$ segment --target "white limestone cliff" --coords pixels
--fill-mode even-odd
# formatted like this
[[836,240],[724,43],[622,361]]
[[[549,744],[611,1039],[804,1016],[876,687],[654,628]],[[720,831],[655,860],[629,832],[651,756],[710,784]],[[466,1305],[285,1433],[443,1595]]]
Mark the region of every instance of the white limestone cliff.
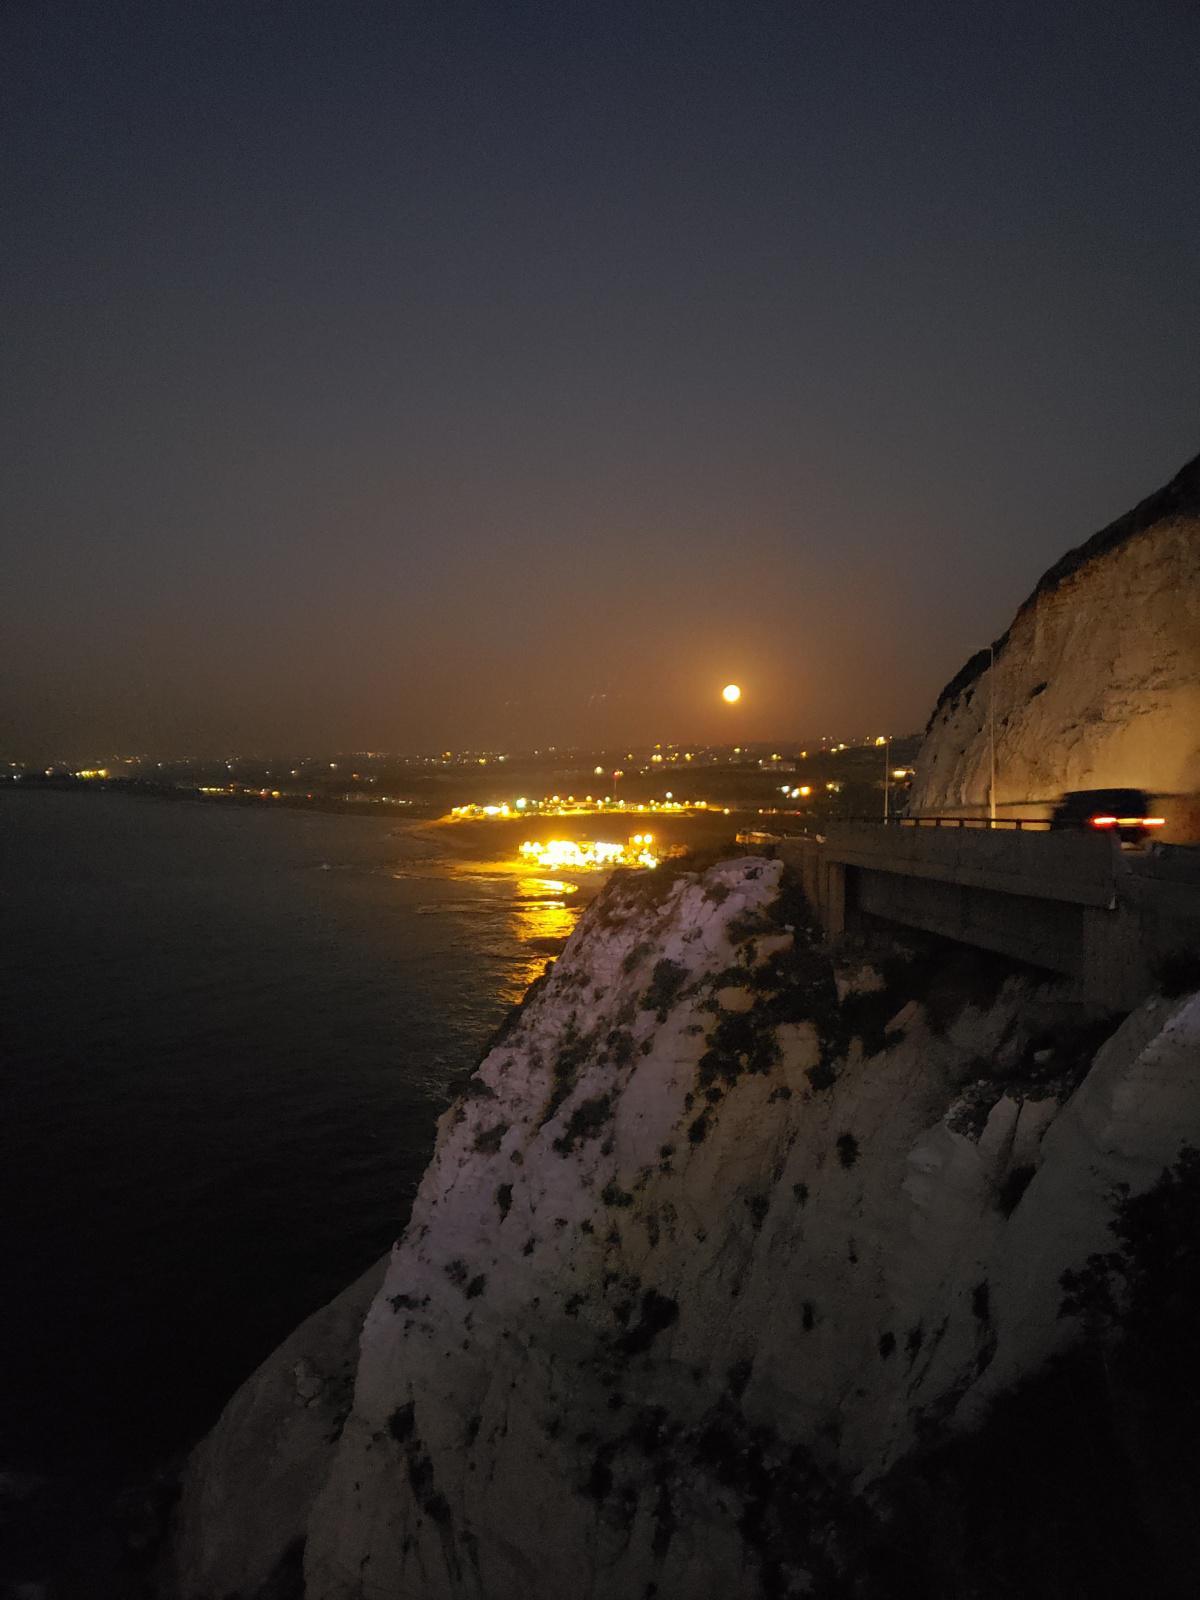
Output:
[[[466,1096],[446,1114],[406,1232],[393,1248],[381,1286],[314,1318],[236,1397],[189,1467],[162,1589],[177,1600],[296,1594],[312,1600],[564,1600],[818,1594],[847,1561],[847,1497],[864,1500],[924,1439],[978,1424],[992,1400],[1039,1366],[1078,1331],[1060,1316],[1062,1273],[1108,1245],[1114,1185],[1146,1188],[1200,1132],[1200,997],[1148,1000],[1093,1053],[1073,1038],[1053,987],[1010,974],[997,989],[894,957],[880,969],[862,952],[831,966],[778,862],[745,857],[697,874],[618,876],[588,911],[564,952],[484,1060]],[[337,1379],[345,1360],[354,1362],[354,1402],[346,1416]]]
[[910,807],[915,813],[980,812],[987,808],[991,756],[988,718],[995,716],[996,802],[1001,813],[1035,815],[1069,789],[1136,786],[1162,798],[1171,838],[1200,838],[1200,460],[1197,456],[1171,483],[1049,569],[994,650],[979,652],[942,692],[919,756]]

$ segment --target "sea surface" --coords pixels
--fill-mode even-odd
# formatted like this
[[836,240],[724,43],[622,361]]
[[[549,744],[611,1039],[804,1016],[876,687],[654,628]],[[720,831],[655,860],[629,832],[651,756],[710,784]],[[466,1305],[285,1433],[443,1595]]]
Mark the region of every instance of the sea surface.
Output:
[[0,1476],[15,1494],[42,1475],[121,1479],[186,1448],[209,1427],[234,1389],[291,1329],[376,1259],[400,1232],[434,1139],[434,1120],[476,1064],[485,1040],[573,923],[569,885],[527,876],[506,864],[444,858],[422,830],[392,820],[86,794],[0,792],[0,1283]]

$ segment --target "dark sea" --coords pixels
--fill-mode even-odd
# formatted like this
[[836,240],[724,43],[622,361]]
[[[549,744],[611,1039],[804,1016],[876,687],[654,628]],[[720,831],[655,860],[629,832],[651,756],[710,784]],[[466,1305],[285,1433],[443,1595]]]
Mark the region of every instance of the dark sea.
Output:
[[[184,1450],[210,1426],[235,1388],[292,1328],[375,1260],[400,1232],[433,1143],[435,1119],[474,1067],[485,1040],[573,922],[566,885],[524,876],[505,865],[447,860],[418,828],[388,819],[86,794],[0,792],[0,1284],[0,1540],[13,1533],[23,1497],[32,1508],[46,1484],[120,1482]],[[21,1575],[0,1563],[0,1589]]]

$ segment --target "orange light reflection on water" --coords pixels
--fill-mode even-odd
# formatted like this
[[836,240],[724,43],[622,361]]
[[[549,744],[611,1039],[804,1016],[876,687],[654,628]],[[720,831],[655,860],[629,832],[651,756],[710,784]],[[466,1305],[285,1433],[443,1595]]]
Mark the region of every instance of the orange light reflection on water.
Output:
[[513,932],[521,947],[521,954],[512,971],[506,998],[511,1004],[519,1001],[530,984],[542,975],[547,961],[557,954],[557,943],[570,935],[576,923],[578,911],[570,902],[577,891],[576,886],[560,880],[534,877],[521,877],[516,884],[512,915]]

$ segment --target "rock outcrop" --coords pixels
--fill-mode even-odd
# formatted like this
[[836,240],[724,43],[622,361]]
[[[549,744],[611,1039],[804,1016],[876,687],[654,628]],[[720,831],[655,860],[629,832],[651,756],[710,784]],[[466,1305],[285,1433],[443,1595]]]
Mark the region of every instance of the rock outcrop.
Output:
[[[932,960],[919,948],[826,952],[777,862],[743,857],[700,872],[617,875],[488,1053],[465,1096],[447,1112],[409,1224],[379,1284],[309,1325],[247,1384],[190,1464],[163,1588],[175,1600],[294,1595],[314,1600],[556,1600],[905,1593],[864,1576],[895,1486],[921,1453],[985,1423],[995,1402],[1079,1338],[1079,1320],[1062,1316],[1062,1274],[1108,1246],[1115,1187],[1144,1190],[1200,1136],[1200,996],[1152,999],[1128,1018],[1081,1024],[1048,985],[983,956]],[[353,1404],[344,1410],[344,1362],[354,1365]]]
[[987,808],[990,776],[989,718],[995,716],[996,803],[1001,813],[1036,815],[1066,790],[1136,786],[1162,798],[1170,838],[1200,838],[1200,460],[1197,456],[1164,488],[1056,563],[1042,578],[1002,638],[973,657],[944,689],[935,708],[920,755],[909,808],[926,813],[980,813]]

